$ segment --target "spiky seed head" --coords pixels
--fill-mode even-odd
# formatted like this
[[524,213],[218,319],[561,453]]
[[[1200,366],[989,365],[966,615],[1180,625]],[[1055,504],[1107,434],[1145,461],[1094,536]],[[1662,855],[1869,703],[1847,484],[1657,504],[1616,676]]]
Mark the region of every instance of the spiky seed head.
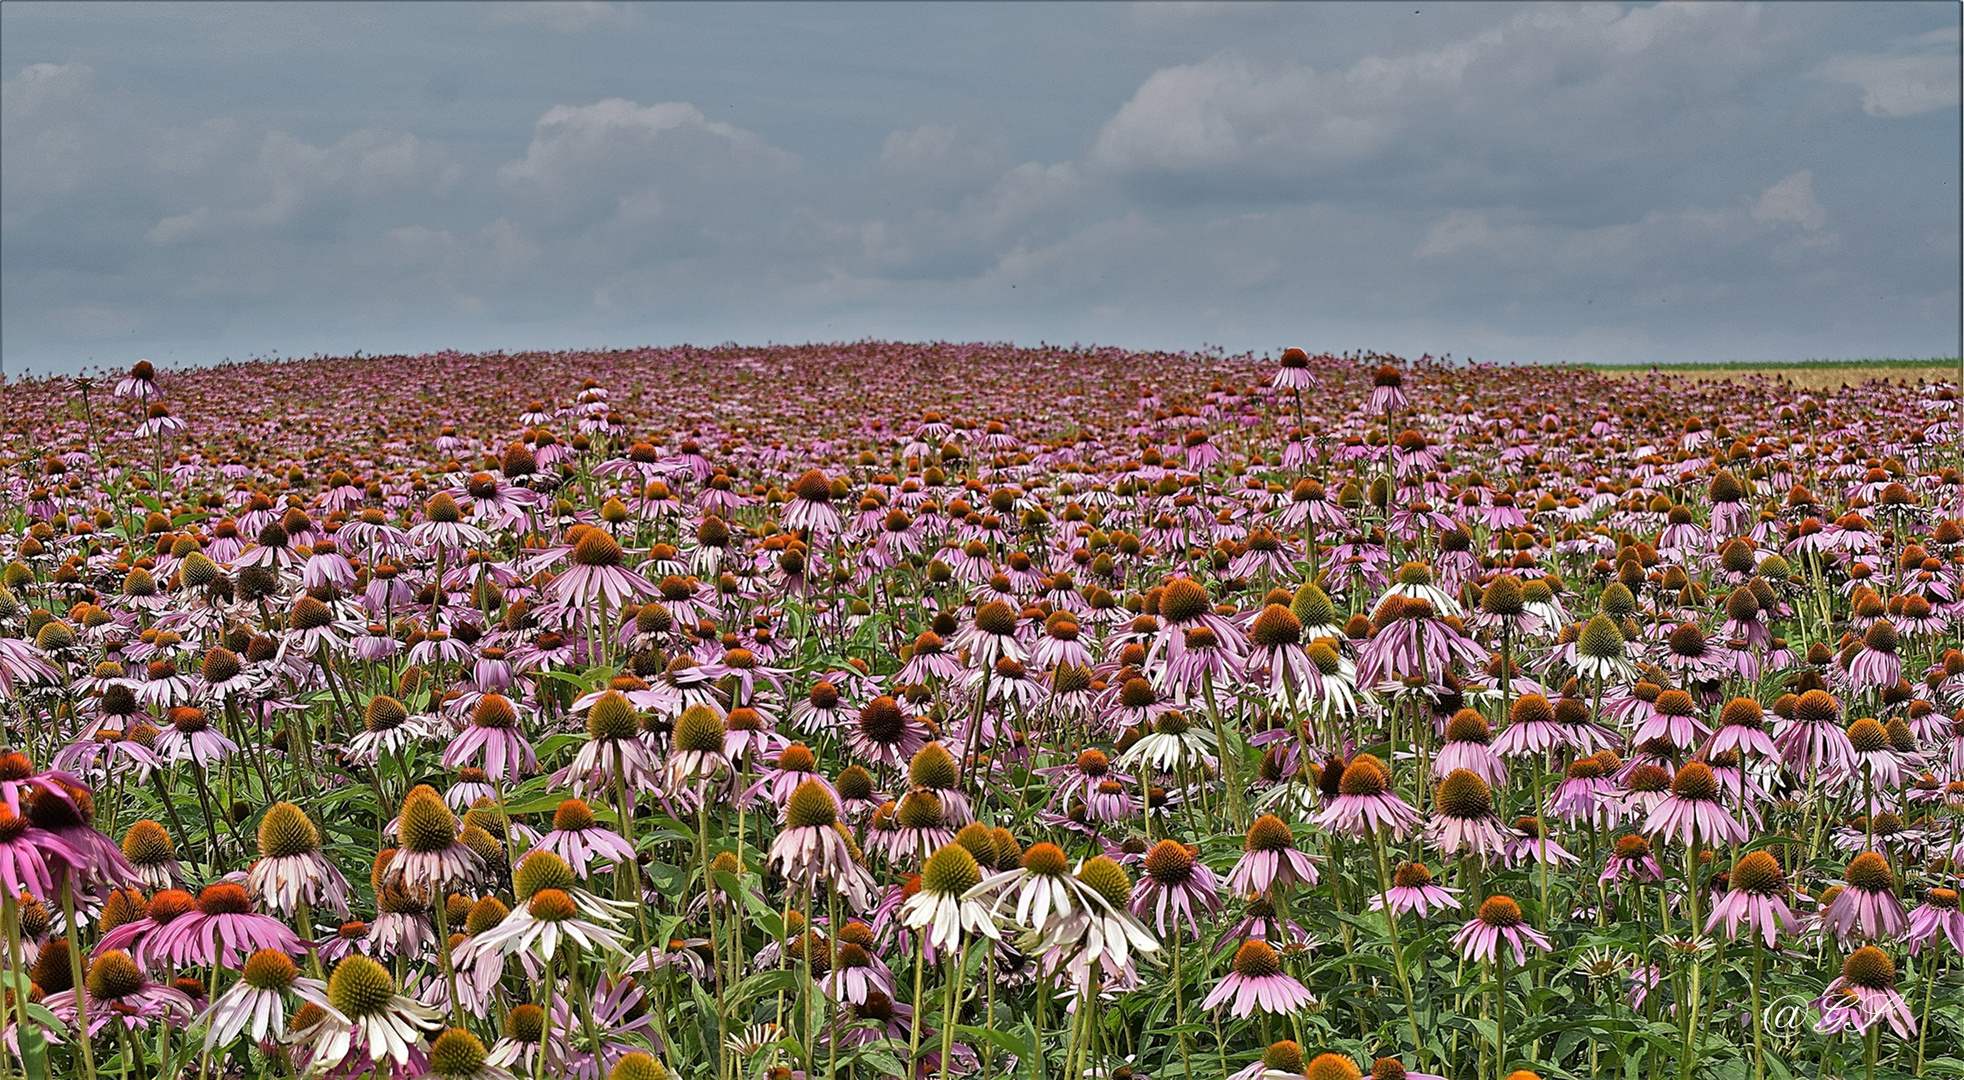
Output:
[[1625,656],[1626,643],[1621,630],[1610,616],[1600,612],[1591,617],[1582,630],[1577,643],[1578,653],[1594,659],[1617,659]]
[[86,982],[89,993],[96,998],[105,1001],[118,1001],[142,989],[146,981],[142,971],[127,951],[118,949],[108,951],[98,956],[88,965]]
[[145,819],[136,822],[125,835],[121,845],[125,858],[134,865],[145,867],[158,866],[174,858],[175,854],[173,841],[168,831],[157,822]]
[[1893,990],[1896,979],[1896,968],[1892,959],[1880,949],[1874,946],[1864,946],[1851,954],[1842,964],[1842,976],[1848,983],[1870,990]]
[[1294,847],[1294,837],[1289,825],[1279,817],[1271,814],[1264,814],[1251,825],[1245,838],[1245,850],[1250,852],[1287,850]]
[[670,1080],[671,1072],[651,1055],[641,1051],[631,1051],[618,1059],[609,1071],[607,1080]]
[[1672,781],[1671,792],[1680,799],[1703,802],[1715,801],[1719,794],[1719,784],[1711,768],[1703,762],[1691,761],[1679,769]]
[[1124,909],[1130,895],[1132,884],[1128,874],[1118,863],[1107,856],[1099,855],[1084,863],[1075,875],[1079,881],[1097,893],[1116,909]]
[[396,985],[388,970],[375,960],[360,954],[351,954],[343,959],[334,969],[328,980],[328,998],[335,1008],[351,1019],[358,1020],[378,1014],[387,1007],[396,994]]
[[1782,896],[1786,890],[1785,875],[1777,860],[1767,851],[1753,851],[1739,859],[1732,868],[1729,879],[1732,887],[1757,896]]
[[574,887],[577,880],[567,863],[555,853],[536,849],[521,861],[513,876],[514,894],[521,900],[528,900],[539,891],[546,889],[568,890]]
[[1514,900],[1504,895],[1495,895],[1485,900],[1478,910],[1478,920],[1488,927],[1503,928],[1518,926],[1525,922],[1522,910]]
[[292,959],[280,950],[267,948],[256,951],[247,960],[242,970],[242,978],[252,988],[263,991],[280,991],[290,987],[298,976],[298,970]]
[[1349,1057],[1334,1053],[1326,1052],[1311,1060],[1304,1070],[1305,1080],[1361,1080],[1362,1073],[1358,1066]]
[[474,1078],[482,1071],[488,1058],[487,1050],[477,1036],[461,1028],[447,1028],[431,1042],[427,1058],[431,1076],[443,1078]]
[[896,814],[900,827],[921,830],[940,828],[944,822],[944,809],[940,799],[931,792],[924,790],[916,790],[908,793],[900,800]]
[[815,779],[807,779],[798,784],[786,804],[785,819],[787,828],[804,828],[829,827],[837,821],[837,806],[831,793],[824,784]]
[[724,722],[714,709],[706,705],[698,704],[686,708],[676,722],[672,736],[674,746],[678,751],[700,753],[717,753],[722,750],[725,731]]
[[[615,690],[608,690],[588,709],[587,730],[590,740],[620,740],[634,737],[639,729],[639,713],[625,694]],[[722,744],[719,735],[718,748]]]
[[279,802],[269,809],[259,825],[257,836],[261,856],[268,858],[284,858],[309,854],[319,849],[320,840],[318,830],[299,807],[289,802]]
[[909,767],[909,777],[914,786],[944,790],[954,789],[959,783],[959,770],[954,756],[938,742],[931,742],[924,745],[914,756]]
[[1281,974],[1281,959],[1272,946],[1260,939],[1249,939],[1237,949],[1232,962],[1232,971],[1244,978],[1263,978]]
[[1847,866],[1843,877],[1850,886],[1869,893],[1893,892],[1895,888],[1895,876],[1886,859],[1876,852],[1865,852],[1855,857]]
[[933,853],[924,865],[921,876],[923,890],[945,895],[960,895],[981,882],[981,871],[972,854],[961,845],[951,842],[942,846]]
[[1493,811],[1493,799],[1491,787],[1478,775],[1466,769],[1455,769],[1440,783],[1435,795],[1435,804],[1440,812],[1454,818],[1471,819],[1489,816]]

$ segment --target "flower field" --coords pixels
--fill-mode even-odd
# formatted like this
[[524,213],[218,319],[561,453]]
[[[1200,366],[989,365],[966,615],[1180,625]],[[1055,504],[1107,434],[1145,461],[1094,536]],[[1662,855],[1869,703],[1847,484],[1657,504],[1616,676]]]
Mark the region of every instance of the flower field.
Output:
[[867,342],[847,345],[293,360],[0,385],[0,862],[7,1069],[29,1077],[711,1078],[980,1077],[1283,1080],[1964,1076],[1964,477],[1954,392],[1875,383],[1828,389],[1398,359]]

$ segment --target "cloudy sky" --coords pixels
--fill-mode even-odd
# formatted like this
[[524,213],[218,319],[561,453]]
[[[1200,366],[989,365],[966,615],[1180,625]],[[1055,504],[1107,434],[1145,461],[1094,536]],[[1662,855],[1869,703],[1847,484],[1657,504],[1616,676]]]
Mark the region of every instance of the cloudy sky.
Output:
[[1409,0],[1402,4],[711,5],[547,4],[110,5],[10,2],[1,9],[0,343],[8,372],[281,354],[893,338],[1080,341],[1158,347],[1380,349],[1516,362],[1951,355],[1959,306],[1959,4],[1953,3],[1510,6]]

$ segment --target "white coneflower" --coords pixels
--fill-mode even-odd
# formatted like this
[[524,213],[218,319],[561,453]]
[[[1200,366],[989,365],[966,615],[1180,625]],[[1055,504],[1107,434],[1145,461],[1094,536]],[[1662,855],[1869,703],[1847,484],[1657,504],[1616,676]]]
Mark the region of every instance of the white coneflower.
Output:
[[475,968],[486,954],[507,955],[519,954],[543,961],[551,961],[563,941],[575,944],[587,952],[626,955],[626,945],[613,927],[632,906],[600,898],[578,887],[570,866],[551,852],[535,851],[521,863],[513,875],[514,891],[520,902],[496,925],[471,936],[452,952],[452,962],[458,969]]
[[924,931],[928,945],[941,950],[955,950],[967,935],[978,934],[996,940],[1001,936],[986,904],[979,900],[965,898],[982,880],[980,868],[972,854],[960,844],[947,843],[932,854],[922,870],[920,891],[905,901],[900,908],[901,922],[910,929]]
[[406,1067],[426,1035],[442,1029],[441,1011],[399,993],[393,977],[383,965],[364,955],[351,955],[338,963],[327,982],[327,994],[333,1012],[324,1011],[305,1027],[291,1033],[288,1040],[306,1052],[308,1070],[330,1070],[347,1062],[352,1054],[364,1054],[374,1062],[392,1061],[398,1069]]
[[239,980],[213,1001],[204,1016],[209,1026],[204,1043],[206,1051],[229,1044],[242,1033],[248,1033],[256,1043],[283,1033],[287,993],[324,1011],[330,1020],[346,1025],[353,1022],[332,1006],[325,982],[300,976],[292,959],[277,949],[261,949],[250,956],[243,965]]

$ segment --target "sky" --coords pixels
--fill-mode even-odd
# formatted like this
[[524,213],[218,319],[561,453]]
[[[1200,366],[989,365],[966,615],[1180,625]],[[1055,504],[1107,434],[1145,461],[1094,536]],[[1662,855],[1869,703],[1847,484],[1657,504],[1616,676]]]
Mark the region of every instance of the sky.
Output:
[[11,374],[289,355],[894,339],[1080,342],[1147,348],[1374,350],[1508,362],[1660,362],[1955,355],[1959,331],[1959,3],[1494,5],[1470,3],[846,4],[87,4],[8,1],[0,11],[0,351]]

